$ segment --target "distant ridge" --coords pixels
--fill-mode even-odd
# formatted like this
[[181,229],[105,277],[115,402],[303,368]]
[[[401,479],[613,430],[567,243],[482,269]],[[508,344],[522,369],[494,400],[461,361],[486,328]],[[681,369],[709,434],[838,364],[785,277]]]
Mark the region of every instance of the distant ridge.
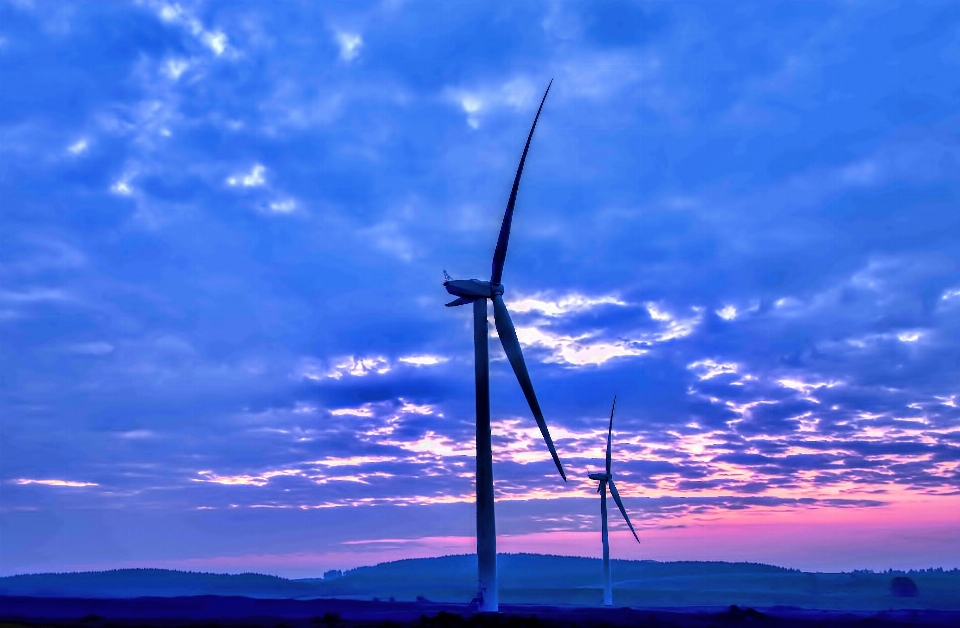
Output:
[[[420,590],[457,589],[473,590],[476,576],[476,555],[463,554],[431,558],[405,559],[356,568],[344,572],[342,577],[330,581],[319,578],[292,579],[256,573],[229,574],[146,568],[17,575],[0,578],[0,595],[30,595],[56,597],[120,597],[210,595],[240,595],[250,597],[376,596],[380,594],[416,598]],[[528,588],[532,582],[539,588],[589,587],[596,584],[599,559],[594,558],[531,554],[500,554],[498,558],[503,586],[507,588]],[[614,564],[619,576],[634,578],[716,574],[785,573],[797,570],[753,563],[628,561],[615,559]]]
[[35,574],[0,577],[0,595],[26,595],[50,597],[117,597],[211,595],[238,595],[252,597],[295,597],[311,594],[316,587],[277,576],[252,573],[228,574],[145,568],[98,571]]

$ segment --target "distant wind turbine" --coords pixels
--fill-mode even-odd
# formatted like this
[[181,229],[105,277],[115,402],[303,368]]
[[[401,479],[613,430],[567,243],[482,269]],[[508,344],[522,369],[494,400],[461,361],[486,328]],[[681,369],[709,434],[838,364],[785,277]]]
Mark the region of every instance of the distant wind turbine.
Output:
[[561,476],[566,482],[566,477],[546,424],[524,361],[516,332],[502,297],[504,290],[501,281],[517,194],[524,165],[537,122],[551,85],[551,81],[542,99],[524,147],[507,205],[493,257],[491,278],[489,282],[475,279],[467,280],[452,280],[445,274],[444,288],[457,299],[445,304],[449,307],[473,303],[475,360],[476,433],[477,546],[479,586],[479,610],[483,612],[498,612],[497,560],[490,417],[487,299],[492,300],[496,327],[501,343]]
[[606,453],[606,473],[590,473],[589,478],[600,482],[597,492],[601,494],[601,512],[604,580],[604,605],[612,607],[612,579],[609,549],[606,497],[606,488],[608,484],[612,495],[624,518],[634,536],[639,544],[639,539],[630,521],[613,480],[611,469],[611,460],[612,426],[616,401],[616,397],[614,397],[609,423]]

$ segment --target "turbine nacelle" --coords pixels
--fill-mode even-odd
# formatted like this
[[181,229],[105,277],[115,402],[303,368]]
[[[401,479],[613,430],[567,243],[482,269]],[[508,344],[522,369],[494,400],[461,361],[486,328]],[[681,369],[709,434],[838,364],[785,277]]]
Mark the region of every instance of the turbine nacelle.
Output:
[[604,481],[608,481],[612,479],[612,475],[605,473],[592,473],[588,475],[590,479],[603,482]]
[[444,286],[448,293],[458,297],[458,298],[446,304],[447,307],[451,307],[463,305],[473,302],[481,298],[488,298],[492,299],[502,295],[504,291],[502,284],[494,284],[490,282],[475,279],[467,280],[455,280],[449,279],[444,282]]
[[492,298],[496,294],[502,295],[504,291],[502,284],[492,284],[491,282],[474,279],[468,280],[446,280],[443,285],[449,294],[466,299],[470,301],[480,298]]

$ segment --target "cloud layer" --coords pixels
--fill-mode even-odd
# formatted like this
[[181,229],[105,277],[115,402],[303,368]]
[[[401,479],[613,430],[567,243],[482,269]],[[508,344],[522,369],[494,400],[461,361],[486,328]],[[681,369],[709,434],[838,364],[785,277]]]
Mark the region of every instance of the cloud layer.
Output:
[[[942,513],[960,511],[960,243],[956,71],[960,63],[957,6],[844,3],[523,3],[495,9],[483,3],[311,5],[278,12],[253,2],[142,2],[118,3],[1,3],[0,178],[4,231],[0,324],[4,340],[2,430],[3,572],[128,564],[231,564],[229,556],[286,556],[313,550],[302,569],[347,566],[390,556],[379,541],[399,538],[415,554],[460,550],[473,531],[473,357],[470,308],[444,309],[443,268],[457,278],[485,278],[517,159],[544,86],[555,79],[528,158],[504,275],[505,297],[570,483],[561,484],[493,331],[491,377],[500,528],[506,536],[583,554],[598,553],[595,485],[585,475],[602,464],[607,411],[617,393],[615,474],[641,534],[697,538],[705,553],[751,515],[805,522],[846,543],[878,521],[897,519],[904,533],[957,522]],[[894,556],[888,566],[956,566],[956,534]],[[140,522],[141,540],[120,533],[95,556],[85,549],[111,520]],[[751,560],[803,561],[759,546],[743,547]],[[872,561],[867,545],[840,566],[854,569]],[[187,540],[177,544],[152,535],[162,529]],[[831,516],[848,527],[831,533]]]

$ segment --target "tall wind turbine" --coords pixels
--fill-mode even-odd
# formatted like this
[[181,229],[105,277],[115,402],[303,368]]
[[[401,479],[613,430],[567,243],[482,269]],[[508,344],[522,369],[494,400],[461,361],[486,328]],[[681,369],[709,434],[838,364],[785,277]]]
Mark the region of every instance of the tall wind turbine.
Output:
[[550,89],[548,85],[526,141],[506,208],[493,257],[491,278],[489,282],[476,279],[466,280],[446,280],[443,287],[457,299],[445,304],[449,307],[473,303],[475,358],[476,434],[477,543],[480,612],[498,612],[498,592],[496,538],[490,418],[487,305],[487,299],[492,300],[496,327],[501,343],[561,476],[566,481],[565,474],[551,438],[526,367],[515,329],[502,297],[504,290],[501,280],[516,199],[524,164],[539,116]]
[[600,482],[597,491],[601,496],[601,512],[604,580],[604,605],[612,607],[612,578],[609,554],[609,548],[606,497],[606,488],[608,484],[612,495],[624,518],[634,536],[639,544],[639,539],[630,521],[615,485],[611,469],[611,460],[612,426],[616,400],[616,396],[612,404],[608,433],[606,456],[606,473],[590,473],[589,478]]

